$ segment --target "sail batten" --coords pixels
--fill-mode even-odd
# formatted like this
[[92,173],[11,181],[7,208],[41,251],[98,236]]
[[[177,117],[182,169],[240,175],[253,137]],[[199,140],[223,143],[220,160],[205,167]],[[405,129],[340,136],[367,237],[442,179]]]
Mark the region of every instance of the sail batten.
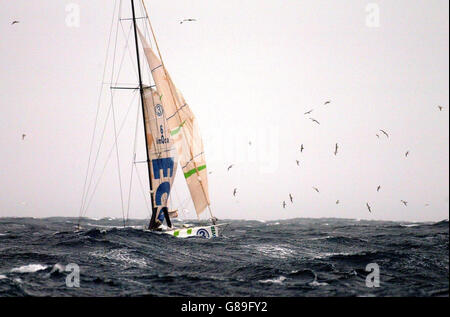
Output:
[[170,130],[170,135],[176,147],[179,161],[183,171],[197,215],[203,213],[210,204],[209,198],[207,172],[202,140],[200,134],[196,118],[179,90],[177,90],[164,66],[161,61],[155,54],[148,44],[144,36],[139,32],[140,39],[143,46],[145,55],[160,98],[160,102],[165,107],[167,124]]

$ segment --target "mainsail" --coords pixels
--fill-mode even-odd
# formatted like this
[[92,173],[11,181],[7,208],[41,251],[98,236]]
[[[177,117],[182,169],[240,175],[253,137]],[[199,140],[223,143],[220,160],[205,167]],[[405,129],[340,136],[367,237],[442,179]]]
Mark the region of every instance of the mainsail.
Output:
[[164,219],[164,211],[167,207],[170,193],[176,173],[177,161],[176,149],[173,143],[167,123],[167,114],[160,100],[159,94],[154,90],[147,87],[144,91],[144,118],[146,127],[147,139],[147,147],[149,159],[149,167],[152,172],[150,175],[150,179],[154,193],[153,197],[154,201],[154,208],[156,208],[156,218],[162,222]]
[[150,69],[155,82],[159,98],[166,114],[165,118],[169,127],[171,136],[176,146],[178,154],[178,158],[184,174],[196,211],[199,216],[210,204],[208,190],[208,185],[206,164],[203,145],[196,119],[190,108],[185,101],[182,95],[176,88],[161,61],[155,54],[140,31],[139,34]]

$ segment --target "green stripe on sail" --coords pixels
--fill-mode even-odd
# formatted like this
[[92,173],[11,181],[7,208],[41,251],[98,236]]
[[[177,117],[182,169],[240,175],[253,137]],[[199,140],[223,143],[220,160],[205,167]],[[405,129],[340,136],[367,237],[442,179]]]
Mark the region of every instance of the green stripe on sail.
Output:
[[183,127],[183,125],[184,125],[186,121],[183,121],[178,127],[170,132],[171,136],[175,135],[180,132],[181,127]]
[[196,170],[195,168],[189,171],[184,173],[184,175],[186,179],[193,175],[194,174],[198,171],[200,171],[204,169],[206,169],[206,165],[198,166]]

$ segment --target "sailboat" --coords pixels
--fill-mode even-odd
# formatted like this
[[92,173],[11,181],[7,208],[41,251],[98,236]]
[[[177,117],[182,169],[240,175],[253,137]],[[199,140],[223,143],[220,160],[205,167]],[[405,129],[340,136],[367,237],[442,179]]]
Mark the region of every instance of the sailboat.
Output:
[[[173,82],[164,64],[148,14],[144,1],[139,0],[145,16],[146,22],[151,32],[157,53],[152,48],[138,26],[134,0],[131,0],[132,26],[135,45],[135,51],[137,66],[138,87],[143,120],[146,155],[147,174],[149,183],[149,192],[151,204],[151,216],[145,231],[153,233],[170,235],[174,237],[183,238],[197,236],[205,238],[219,237],[219,232],[225,224],[218,224],[217,220],[212,213],[209,195],[206,161],[202,139],[195,115]],[[177,226],[173,225],[171,218],[177,216],[177,211],[169,209],[169,198],[173,189],[176,172],[180,166],[198,218],[208,210],[210,223],[199,225],[182,224]],[[148,66],[154,85],[144,85],[142,71],[144,66]],[[140,55],[143,51],[147,65],[142,65]]]

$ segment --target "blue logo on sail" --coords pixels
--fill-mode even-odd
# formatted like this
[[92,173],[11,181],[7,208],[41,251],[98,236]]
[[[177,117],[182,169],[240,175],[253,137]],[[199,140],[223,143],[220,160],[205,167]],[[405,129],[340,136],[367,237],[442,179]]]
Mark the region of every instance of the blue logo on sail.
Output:
[[156,113],[158,117],[162,116],[163,112],[163,109],[161,105],[159,104],[158,103],[155,107],[155,113]]

